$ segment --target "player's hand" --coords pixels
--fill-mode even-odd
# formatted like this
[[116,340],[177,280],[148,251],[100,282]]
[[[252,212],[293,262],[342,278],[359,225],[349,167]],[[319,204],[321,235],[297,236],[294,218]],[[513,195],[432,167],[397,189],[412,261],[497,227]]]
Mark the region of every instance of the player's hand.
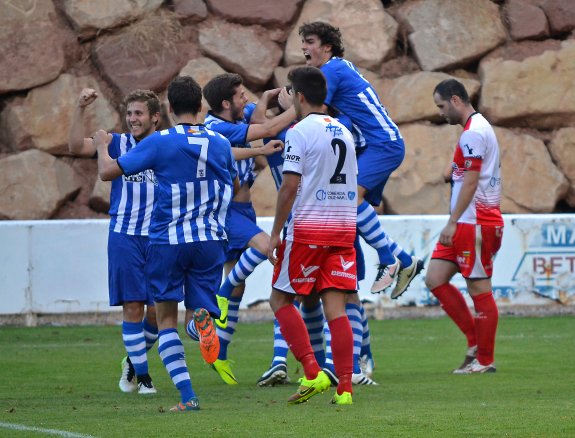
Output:
[[279,235],[275,235],[273,233],[270,237],[267,254],[269,262],[270,261],[274,267],[277,263],[276,251],[279,247],[281,243],[281,240]]
[[439,241],[442,245],[447,246],[452,246],[453,244],[453,236],[455,235],[456,229],[456,223],[448,222],[448,223],[443,229],[440,234]]
[[96,91],[96,90],[89,88],[84,88],[81,92],[79,97],[78,100],[78,106],[81,107],[85,107],[93,102],[97,99],[98,95]]
[[107,148],[110,143],[111,143],[112,139],[112,135],[103,130],[98,130],[95,135],[93,139],[94,144],[98,149],[103,147]]
[[292,106],[293,104],[293,96],[291,93],[291,87],[289,92],[287,88],[283,87],[282,87],[280,92],[278,96],[278,103],[281,108],[285,110]]
[[284,144],[281,140],[272,140],[260,148],[261,150],[262,155],[267,156],[271,155],[276,152],[281,151],[283,150]]

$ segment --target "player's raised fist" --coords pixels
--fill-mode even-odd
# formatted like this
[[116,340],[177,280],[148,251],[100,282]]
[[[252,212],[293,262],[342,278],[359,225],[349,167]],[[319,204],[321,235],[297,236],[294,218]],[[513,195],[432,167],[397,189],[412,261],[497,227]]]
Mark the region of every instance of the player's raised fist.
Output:
[[78,99],[78,104],[80,107],[84,107],[90,104],[95,101],[98,96],[96,90],[89,88],[83,88]]

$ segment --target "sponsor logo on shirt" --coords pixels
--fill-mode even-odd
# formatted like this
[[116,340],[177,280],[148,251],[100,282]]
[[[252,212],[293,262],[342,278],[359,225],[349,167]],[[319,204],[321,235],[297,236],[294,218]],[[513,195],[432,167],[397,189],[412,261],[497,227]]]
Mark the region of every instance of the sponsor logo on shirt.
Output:
[[302,158],[298,155],[286,153],[284,160],[298,163],[301,159]]
[[325,128],[326,128],[326,132],[328,132],[330,133],[335,137],[343,135],[343,131],[341,127],[334,125],[330,122]]
[[147,181],[151,182],[152,184],[157,185],[157,180],[153,171],[148,169],[137,174],[126,176],[124,174],[123,178],[125,182],[136,183],[143,183]]
[[353,191],[348,191],[347,193],[342,191],[327,191],[323,189],[319,189],[316,193],[316,199],[320,201],[329,200],[354,200],[356,193]]
[[470,155],[474,154],[473,153],[473,148],[469,147],[469,145],[465,144],[464,147],[467,148],[469,156]]

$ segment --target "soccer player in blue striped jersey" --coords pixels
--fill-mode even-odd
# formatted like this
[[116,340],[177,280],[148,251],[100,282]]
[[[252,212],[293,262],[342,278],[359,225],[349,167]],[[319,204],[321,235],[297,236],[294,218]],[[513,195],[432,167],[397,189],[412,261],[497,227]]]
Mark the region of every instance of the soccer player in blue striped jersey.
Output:
[[[218,324],[217,332],[220,339],[220,354],[213,366],[226,384],[238,384],[227,358],[227,350],[237,325],[239,308],[245,285],[244,281],[253,270],[267,258],[266,253],[269,237],[257,224],[255,211],[251,202],[250,189],[256,177],[256,163],[262,156],[269,155],[281,150],[283,146],[282,141],[274,140],[261,147],[252,147],[250,142],[268,137],[275,136],[295,119],[295,112],[292,108],[271,119],[266,118],[265,114],[271,101],[278,95],[280,89],[268,90],[264,92],[256,105],[252,104],[248,105],[242,78],[238,74],[226,73],[212,78],[204,88],[204,96],[211,108],[204,121],[207,127],[224,135],[231,143],[234,156],[237,162],[241,187],[232,200],[228,222],[229,242],[225,270],[227,277],[219,291],[220,302],[224,301],[224,308],[228,303],[228,312]],[[258,165],[265,167],[265,162]]]
[[[108,262],[109,296],[111,306],[122,306],[123,312],[122,335],[127,354],[122,363],[122,373],[119,383],[120,388],[124,393],[137,391],[141,394],[151,394],[156,392],[148,372],[147,352],[154,344],[157,338],[156,314],[153,299],[147,292],[144,269],[150,219],[156,194],[154,173],[147,170],[130,177],[119,177],[113,180],[110,197],[110,222],[108,242]],[[107,152],[113,157],[118,158],[137,146],[140,141],[154,132],[160,120],[160,103],[156,94],[148,90],[135,90],[126,96],[124,103],[126,107],[125,121],[130,133],[114,133]],[[83,120],[86,107],[93,103],[98,97],[96,91],[86,87],[81,91],[71,125],[69,136],[69,151],[76,156],[95,157],[96,149],[92,138],[84,138]]]
[[154,170],[158,186],[158,195],[150,223],[146,270],[147,281],[156,304],[159,333],[159,354],[173,382],[180,392],[181,401],[170,410],[179,412],[199,409],[199,401],[193,389],[184,354],[184,349],[177,330],[178,303],[183,301],[186,309],[186,331],[200,340],[200,349],[205,361],[212,364],[217,358],[219,343],[212,319],[220,316],[216,298],[223,270],[227,212],[234,188],[239,188],[236,168],[229,141],[219,134],[208,129],[199,123],[198,114],[201,109],[201,88],[194,79],[188,76],[179,76],[168,85],[168,99],[172,116],[177,125],[149,136],[137,147],[115,160],[107,154],[107,145],[113,137],[101,130],[96,134],[95,141],[98,148],[98,165],[100,177],[104,180],[111,180],[121,175],[134,175],[146,169]]
[[328,92],[325,103],[349,117],[360,136],[360,143],[357,151],[358,163],[358,231],[368,244],[376,249],[380,263],[376,279],[371,289],[372,293],[382,292],[396,282],[391,297],[397,298],[404,293],[413,279],[423,268],[423,262],[417,258],[408,254],[387,236],[380,224],[373,206],[381,203],[383,189],[391,173],[400,166],[405,154],[404,142],[398,128],[389,116],[373,88],[352,63],[344,58],[344,47],[339,29],[324,22],[304,23],[299,29],[302,40],[302,50],[307,64],[321,69],[327,80]]

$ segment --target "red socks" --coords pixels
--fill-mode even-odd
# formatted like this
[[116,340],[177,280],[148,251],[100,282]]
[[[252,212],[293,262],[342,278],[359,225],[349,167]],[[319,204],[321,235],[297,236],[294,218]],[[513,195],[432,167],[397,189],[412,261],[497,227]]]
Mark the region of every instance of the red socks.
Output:
[[311,346],[308,332],[304,322],[299,312],[296,307],[290,304],[282,307],[274,314],[280,326],[280,330],[285,340],[294,356],[303,366],[305,375],[307,380],[315,379],[320,370],[321,370],[316,360]]
[[353,370],[353,335],[350,323],[347,316],[342,316],[328,322],[332,337],[331,346],[333,359],[336,375],[338,376],[339,382],[336,392],[340,395],[345,391],[352,393],[352,381],[351,381]]
[[494,361],[494,350],[496,333],[498,322],[498,310],[492,292],[487,292],[476,296],[472,296],[476,313],[475,322],[477,337],[477,359],[481,365],[491,365]]
[[447,314],[455,323],[467,338],[467,343],[468,347],[477,345],[476,332],[476,328],[473,316],[460,291],[453,285],[448,283],[447,283],[433,289],[432,292],[436,297]]

